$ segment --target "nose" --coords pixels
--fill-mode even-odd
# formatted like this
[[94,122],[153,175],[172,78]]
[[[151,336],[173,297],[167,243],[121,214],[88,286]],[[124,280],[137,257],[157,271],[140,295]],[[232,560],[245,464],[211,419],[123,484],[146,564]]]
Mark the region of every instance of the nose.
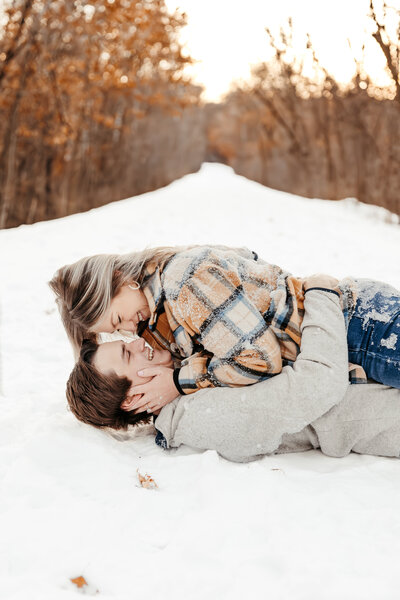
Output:
[[130,332],[135,334],[137,330],[137,323],[136,323],[132,320],[130,321],[122,321],[121,326],[120,324],[119,328]]
[[143,351],[145,347],[145,341],[144,339],[139,337],[128,344],[128,345],[133,352],[143,352]]

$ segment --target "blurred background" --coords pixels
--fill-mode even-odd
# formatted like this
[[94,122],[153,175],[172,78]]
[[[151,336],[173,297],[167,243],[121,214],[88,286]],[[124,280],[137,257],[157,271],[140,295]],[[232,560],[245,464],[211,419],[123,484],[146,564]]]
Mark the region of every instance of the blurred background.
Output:
[[203,162],[218,162],[232,166],[235,172],[269,187],[299,195],[333,200],[354,197],[362,202],[382,206],[399,216],[400,210],[400,1],[360,0],[327,2],[283,0],[278,4],[269,0],[140,0],[2,0],[0,8],[0,229],[72,214],[161,187],[186,174],[197,171]]

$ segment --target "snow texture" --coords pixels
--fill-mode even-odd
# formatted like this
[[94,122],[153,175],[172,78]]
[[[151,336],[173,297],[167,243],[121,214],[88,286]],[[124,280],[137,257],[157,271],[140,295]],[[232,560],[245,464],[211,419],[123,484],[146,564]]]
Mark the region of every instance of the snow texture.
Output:
[[[334,202],[301,198],[269,189],[234,174],[227,166],[205,164],[198,174],[189,175],[160,190],[62,219],[0,232],[1,277],[0,550],[0,598],[7,600],[72,600],[80,597],[70,579],[82,575],[91,586],[87,592],[105,600],[155,599],[176,600],[262,598],[300,600],[395,600],[399,599],[400,511],[400,461],[354,454],[344,459],[327,458],[318,452],[282,455],[243,465],[228,463],[213,452],[196,452],[184,447],[168,453],[156,446],[151,425],[133,432],[108,434],[78,423],[67,410],[63,390],[74,361],[47,282],[58,267],[88,254],[129,251],[155,245],[214,243],[248,246],[264,258],[300,276],[321,271],[339,277],[350,275],[379,279],[400,287],[400,229],[382,208],[364,206],[353,200]],[[154,477],[159,489],[145,489],[139,486],[137,469]]]
[[395,333],[391,333],[389,337],[386,339],[382,339],[380,343],[380,345],[385,347],[389,349],[395,350],[397,342],[398,337]]
[[[391,310],[395,301],[392,299],[393,291],[391,287],[383,285],[379,281],[369,284],[363,288],[360,294],[360,307],[358,311],[362,318],[363,329],[366,329],[372,320],[388,323],[391,320],[393,311]],[[382,297],[382,302],[378,312],[376,309],[374,302],[374,298],[378,290]]]

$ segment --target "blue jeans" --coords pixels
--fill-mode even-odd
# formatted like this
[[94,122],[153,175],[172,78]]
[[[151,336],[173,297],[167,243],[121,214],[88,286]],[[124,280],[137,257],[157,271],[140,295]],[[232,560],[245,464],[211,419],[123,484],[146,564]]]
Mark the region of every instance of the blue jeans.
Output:
[[359,295],[354,313],[350,320],[347,337],[348,341],[349,361],[362,366],[366,373],[368,378],[395,388],[400,388],[400,292],[387,284],[373,280],[363,279],[356,280]]

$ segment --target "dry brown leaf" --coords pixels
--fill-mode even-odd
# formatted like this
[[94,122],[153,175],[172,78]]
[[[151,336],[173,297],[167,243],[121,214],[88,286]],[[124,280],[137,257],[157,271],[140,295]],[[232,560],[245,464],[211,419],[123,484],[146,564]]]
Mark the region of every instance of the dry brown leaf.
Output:
[[142,475],[137,468],[137,473],[140,485],[145,488],[148,489],[153,489],[158,488],[158,486],[154,480],[150,475],[146,473]]
[[88,585],[84,577],[82,576],[80,576],[76,578],[71,578],[70,581],[75,584],[78,588],[83,588],[83,586]]

